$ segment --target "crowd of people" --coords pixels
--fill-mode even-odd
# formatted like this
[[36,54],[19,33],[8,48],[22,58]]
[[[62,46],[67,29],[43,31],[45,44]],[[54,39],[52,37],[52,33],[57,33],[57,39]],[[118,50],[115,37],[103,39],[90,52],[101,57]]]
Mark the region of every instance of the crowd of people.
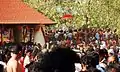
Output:
[[39,44],[27,43],[15,44],[17,43],[11,44],[8,46],[6,48],[5,44],[3,47],[0,56],[0,72],[120,72],[120,40],[117,34],[116,33],[117,30],[112,31],[111,29],[107,29],[89,28],[84,28],[82,29],[77,29],[61,30],[63,29],[45,31],[44,34],[45,39],[46,43],[43,47]]

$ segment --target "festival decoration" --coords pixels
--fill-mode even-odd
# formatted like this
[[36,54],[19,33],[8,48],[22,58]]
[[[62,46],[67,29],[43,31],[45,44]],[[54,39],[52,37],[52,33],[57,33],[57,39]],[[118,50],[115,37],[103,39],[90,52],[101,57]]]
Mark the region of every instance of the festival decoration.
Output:
[[70,19],[74,17],[70,14],[66,14],[64,15],[63,15],[62,19]]

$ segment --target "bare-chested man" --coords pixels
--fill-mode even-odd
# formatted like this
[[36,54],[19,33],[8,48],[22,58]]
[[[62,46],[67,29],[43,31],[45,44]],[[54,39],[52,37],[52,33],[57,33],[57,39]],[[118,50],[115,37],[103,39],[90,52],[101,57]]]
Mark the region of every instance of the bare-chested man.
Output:
[[11,53],[11,57],[7,64],[7,72],[22,72],[21,69],[22,71],[20,64],[19,65],[19,60],[21,56],[22,47],[19,45],[14,45],[13,47],[12,45]]

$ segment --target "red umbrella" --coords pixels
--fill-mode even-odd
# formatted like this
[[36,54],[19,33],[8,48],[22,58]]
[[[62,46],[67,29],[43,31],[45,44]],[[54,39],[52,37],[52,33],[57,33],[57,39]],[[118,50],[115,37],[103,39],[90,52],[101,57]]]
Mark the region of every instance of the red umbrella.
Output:
[[70,14],[66,14],[64,15],[63,15],[62,19],[70,19],[74,17]]

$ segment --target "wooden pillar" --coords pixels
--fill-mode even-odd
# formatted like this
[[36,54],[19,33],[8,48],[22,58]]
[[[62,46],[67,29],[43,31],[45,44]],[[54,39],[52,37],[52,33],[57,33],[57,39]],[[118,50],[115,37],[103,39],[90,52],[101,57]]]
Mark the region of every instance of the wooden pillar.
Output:
[[3,25],[1,25],[1,31],[0,38],[1,36],[0,45],[1,47],[3,44]]
[[30,27],[30,42],[32,42],[32,35],[33,31]]
[[13,29],[12,27],[10,34],[10,41],[13,42],[14,42],[14,36]]
[[16,27],[15,25],[13,29],[14,41],[15,43],[19,43],[22,42],[22,30],[20,30],[18,25],[16,25]]

